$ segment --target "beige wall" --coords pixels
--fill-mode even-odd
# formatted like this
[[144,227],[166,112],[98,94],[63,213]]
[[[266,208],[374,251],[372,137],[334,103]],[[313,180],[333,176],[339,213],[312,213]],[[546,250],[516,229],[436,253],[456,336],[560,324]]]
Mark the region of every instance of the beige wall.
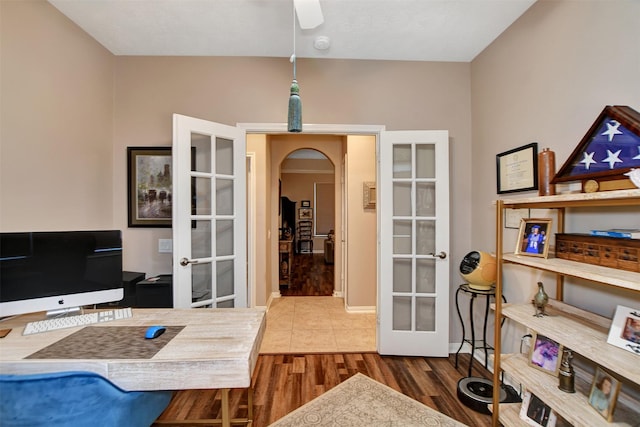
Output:
[[[472,241],[475,249],[495,250],[495,226],[492,202],[496,197],[495,168],[495,154],[535,141],[539,142],[539,148],[550,147],[556,154],[556,168],[561,167],[606,105],[628,105],[640,112],[640,24],[640,2],[633,0],[591,1],[538,1],[496,41],[472,62],[472,77],[473,157],[471,183],[472,191]],[[610,288],[603,292],[585,282],[566,287],[567,301],[596,311],[610,317],[617,303],[639,301],[637,296]],[[509,268],[505,276],[505,295],[510,302],[528,301],[536,291],[535,282],[542,280],[551,295],[555,295],[555,279],[528,269]],[[628,209],[614,215],[609,210],[606,217],[595,211],[587,215],[569,210],[568,231],[587,231],[590,222],[598,226],[638,227],[638,209]],[[515,349],[520,334],[510,328],[507,333]],[[515,231],[506,230],[505,245],[516,240]],[[549,213],[533,210],[532,216],[544,216]],[[516,193],[510,197],[530,196],[534,193]]]
[[85,229],[102,229],[114,227],[114,175],[113,116],[113,79],[115,58],[65,17],[57,12],[47,3],[2,1],[0,5],[1,50],[0,71],[0,230],[15,231]]
[[367,135],[357,136],[352,135],[347,138],[347,168],[349,172],[346,182],[347,187],[346,198],[348,217],[346,243],[347,260],[346,277],[346,299],[348,307],[356,307],[371,308],[377,306],[377,209],[363,209],[363,182],[376,182],[376,137]]
[[[1,13],[2,65],[2,165],[1,224],[2,230],[70,228],[116,228],[124,230],[125,269],[155,274],[171,272],[171,255],[158,253],[158,238],[171,238],[170,229],[127,228],[126,165],[126,146],[170,146],[172,135],[172,113],[180,113],[232,125],[238,123],[284,123],[292,68],[287,58],[113,57],[45,1],[0,2]],[[451,227],[452,289],[459,281],[456,263],[471,247],[471,117],[470,63],[438,63],[387,61],[312,60],[302,58],[297,62],[305,123],[383,125],[389,130],[449,129],[451,148]],[[277,283],[277,269],[273,272],[269,263],[257,261],[256,275],[259,281],[257,303],[264,304]],[[270,225],[256,233],[275,233],[277,218],[269,217],[273,201],[269,198],[257,211]],[[354,293],[351,306],[370,306],[375,292]],[[267,177],[273,176],[270,148],[265,150],[266,161],[258,160]],[[257,248],[258,256],[275,253],[275,242],[264,240],[266,246]],[[40,183],[54,184],[59,193],[42,191]],[[336,263],[342,262],[337,246]]]

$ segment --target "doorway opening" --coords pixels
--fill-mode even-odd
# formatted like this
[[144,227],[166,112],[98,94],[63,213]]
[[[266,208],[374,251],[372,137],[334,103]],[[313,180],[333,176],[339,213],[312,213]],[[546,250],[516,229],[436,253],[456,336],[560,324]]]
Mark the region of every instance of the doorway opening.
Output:
[[334,289],[334,255],[336,214],[335,209],[335,180],[336,170],[331,160],[319,150],[307,148],[291,151],[280,164],[279,193],[279,289],[281,296],[332,296]]

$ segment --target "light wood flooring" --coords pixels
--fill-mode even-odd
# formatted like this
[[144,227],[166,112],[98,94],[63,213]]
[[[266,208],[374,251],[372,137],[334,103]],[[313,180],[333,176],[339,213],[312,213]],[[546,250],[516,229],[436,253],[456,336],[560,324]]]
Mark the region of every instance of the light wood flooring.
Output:
[[[362,373],[467,425],[483,427],[491,425],[491,417],[474,411],[460,403],[456,394],[458,380],[467,375],[470,354],[461,354],[458,368],[456,368],[453,354],[447,358],[381,356],[375,352],[375,315],[369,313],[350,316],[344,311],[342,299],[331,297],[286,297],[274,300],[267,314],[267,329],[253,378],[254,398],[254,427],[267,426],[357,373]],[[176,393],[172,401],[160,418],[181,420],[190,419],[219,418],[221,414],[221,394],[216,390],[187,390]],[[230,392],[232,417],[245,417],[247,413],[247,391],[238,389]],[[366,350],[342,350],[340,335],[346,341],[368,336],[369,341],[362,344]],[[490,374],[477,362],[473,364],[473,375],[490,378]],[[333,331],[333,338],[329,339],[329,328]],[[324,346],[318,346],[314,341],[323,342]]]

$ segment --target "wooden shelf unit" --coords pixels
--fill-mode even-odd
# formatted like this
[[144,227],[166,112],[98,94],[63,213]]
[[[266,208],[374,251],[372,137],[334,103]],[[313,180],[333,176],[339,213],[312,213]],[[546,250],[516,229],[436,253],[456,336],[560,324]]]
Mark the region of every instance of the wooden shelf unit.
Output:
[[[498,266],[495,309],[496,319],[505,316],[566,346],[582,356],[614,372],[626,380],[640,385],[640,363],[637,355],[607,344],[607,338],[610,320],[562,303],[564,276],[590,280],[603,286],[614,286],[633,292],[640,292],[640,273],[626,271],[555,258],[550,254],[548,259],[503,253],[503,242],[504,210],[524,208],[533,209],[556,209],[558,233],[563,233],[565,224],[565,208],[627,206],[640,206],[640,189],[594,193],[583,193],[527,198],[501,199],[496,201],[496,258]],[[493,425],[497,427],[502,423],[507,426],[523,424],[515,420],[513,405],[498,405],[502,369],[548,404],[561,416],[576,426],[625,425],[626,412],[618,407],[614,416],[614,423],[609,423],[594,410],[587,401],[588,391],[580,390],[573,394],[563,392],[558,389],[558,378],[529,366],[523,356],[501,356],[501,322],[495,321],[495,349],[493,382],[495,392],[493,398]],[[506,262],[557,274],[557,301],[551,301],[550,316],[539,318],[533,316],[534,310],[531,304],[503,304],[501,298],[503,287],[502,267]],[[500,412],[505,406],[504,417]]]

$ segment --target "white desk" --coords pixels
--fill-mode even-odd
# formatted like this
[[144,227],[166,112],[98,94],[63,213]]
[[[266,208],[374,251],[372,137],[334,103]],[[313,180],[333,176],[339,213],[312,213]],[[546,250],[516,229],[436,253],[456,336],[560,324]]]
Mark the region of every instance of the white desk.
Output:
[[[126,390],[140,390],[224,389],[228,397],[229,388],[250,388],[252,375],[255,367],[266,325],[265,309],[134,309],[132,318],[91,325],[96,327],[161,325],[168,326],[185,326],[183,330],[150,359],[24,359],[29,355],[44,348],[81,329],[77,327],[24,336],[22,332],[26,322],[42,319],[42,314],[22,316],[0,323],[0,328],[14,328],[7,337],[0,339],[0,374],[13,374],[42,373],[70,370],[84,370],[98,373]],[[227,419],[228,423],[228,405],[227,401]]]

